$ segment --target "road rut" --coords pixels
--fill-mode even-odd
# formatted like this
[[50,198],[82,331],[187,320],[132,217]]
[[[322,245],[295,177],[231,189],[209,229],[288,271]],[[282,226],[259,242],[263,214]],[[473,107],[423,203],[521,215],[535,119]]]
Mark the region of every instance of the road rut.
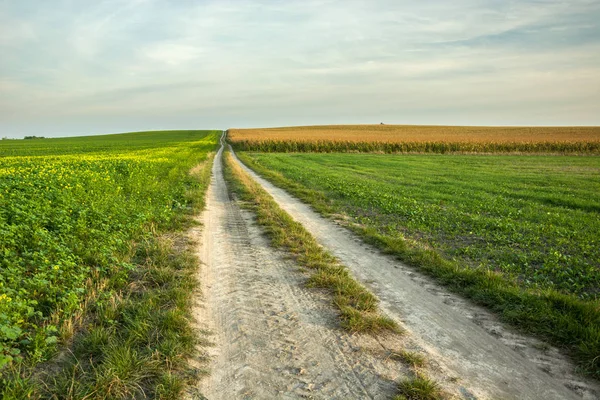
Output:
[[259,227],[254,222],[253,214],[240,208],[237,202],[230,198],[223,176],[221,164],[222,148],[215,157],[212,180],[207,193],[207,207],[200,220],[203,225],[198,254],[202,262],[200,277],[203,296],[194,314],[199,328],[212,332],[213,346],[208,349],[210,375],[201,381],[199,390],[207,399],[286,399],[307,398],[330,399],[390,399],[396,391],[397,381],[408,372],[401,363],[380,356],[384,349],[375,338],[350,335],[335,327],[337,318],[329,297],[324,293],[304,288],[306,276],[291,259],[281,252],[273,249]]
[[490,313],[439,287],[435,283],[393,258],[364,243],[350,231],[321,216],[299,200],[257,175],[235,157],[236,161],[275,199],[280,206],[307,229],[318,241],[348,267],[354,276],[372,291],[381,301],[381,307],[384,313],[408,329],[414,339],[449,373],[459,377],[481,398],[508,399],[595,399],[600,392],[596,382],[583,379],[574,374],[574,368],[558,350],[519,334],[505,327]]

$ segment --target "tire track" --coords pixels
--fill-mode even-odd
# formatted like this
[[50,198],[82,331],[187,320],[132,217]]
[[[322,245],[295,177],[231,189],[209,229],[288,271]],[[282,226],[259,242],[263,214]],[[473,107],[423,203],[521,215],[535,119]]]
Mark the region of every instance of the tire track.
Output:
[[544,345],[538,341],[515,332],[503,326],[494,315],[445,290],[392,257],[384,255],[373,247],[366,244],[346,229],[319,215],[308,206],[254,173],[235,157],[236,161],[274,198],[281,207],[300,223],[326,248],[346,265],[358,280],[380,298],[382,311],[408,329],[419,347],[427,351],[444,372],[459,377],[481,398],[522,399],[596,399],[600,393],[598,383],[577,376],[572,365],[558,350]]
[[384,359],[375,353],[382,345],[367,337],[353,336],[334,328],[337,318],[328,297],[318,291],[304,289],[305,274],[298,272],[298,267],[281,252],[273,249],[254,221],[251,213],[240,209],[236,202],[229,198],[221,167],[222,147],[215,158],[211,185],[207,193],[207,207],[200,221],[204,224],[199,255],[203,263],[200,275],[203,297],[202,304],[195,309],[195,317],[199,326],[212,332],[213,347],[209,350],[211,374],[200,383],[200,390],[207,399],[284,399],[307,398],[340,399],[390,399],[395,392],[397,380],[406,373],[406,368],[396,361]]

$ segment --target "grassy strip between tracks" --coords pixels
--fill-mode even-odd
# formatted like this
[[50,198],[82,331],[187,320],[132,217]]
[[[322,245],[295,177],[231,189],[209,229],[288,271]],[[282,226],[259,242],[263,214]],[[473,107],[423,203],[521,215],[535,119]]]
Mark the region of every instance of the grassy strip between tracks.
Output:
[[195,287],[198,262],[193,253],[193,245],[184,232],[193,224],[191,216],[203,208],[205,192],[209,182],[213,156],[205,156],[204,161],[190,171],[185,196],[187,208],[180,210],[166,229],[151,225],[121,259],[129,268],[116,269],[110,274],[92,274],[87,281],[84,295],[77,312],[63,321],[57,333],[58,353],[41,364],[27,358],[9,365],[2,371],[0,396],[4,399],[125,399],[138,398],[179,399],[189,385],[196,381],[201,373],[199,369],[189,367],[188,360],[195,355],[202,340],[191,324],[191,304]]
[[[527,333],[535,335],[561,347],[568,349],[583,373],[600,378],[600,310],[597,302],[580,299],[575,296],[559,292],[550,288],[523,288],[499,273],[483,268],[464,268],[463,264],[445,257],[439,252],[433,249],[421,246],[399,235],[389,234],[372,226],[357,224],[348,224],[349,228],[362,236],[364,240],[418,268],[423,272],[436,278],[442,284],[499,314],[503,320]],[[313,206],[318,211],[326,215],[340,215],[342,200],[332,202],[324,190],[309,187],[276,171],[270,169],[255,160],[251,154],[238,153],[244,163],[278,186],[284,188]]]
[[[312,272],[307,286],[328,289],[334,296],[333,302],[340,312],[341,324],[343,328],[351,332],[371,333],[375,334],[387,331],[402,333],[401,328],[392,320],[380,314],[377,305],[378,299],[353,278],[346,269],[338,260],[319,245],[309,232],[280,208],[270,195],[241,168],[232,158],[231,153],[226,153],[224,173],[231,190],[250,206],[257,216],[257,222],[266,230],[274,247],[283,248],[290,252],[299,264]],[[445,398],[437,383],[427,377],[423,369],[424,359],[419,354],[405,351],[401,351],[393,355],[414,368],[414,376],[400,382],[397,400],[414,399],[434,400]]]
[[308,282],[309,286],[329,289],[334,295],[334,303],[339,310],[343,327],[352,332],[399,331],[399,327],[390,319],[380,314],[377,298],[351,277],[346,268],[340,264],[338,260],[319,245],[300,223],[296,222],[284,211],[277,204],[267,192],[256,182],[233,160],[230,153],[226,153],[225,164],[225,179],[232,184],[231,188],[243,200],[247,202],[256,213],[258,223],[265,228],[271,239],[271,244],[278,248],[283,248],[292,253],[297,261],[312,272]]

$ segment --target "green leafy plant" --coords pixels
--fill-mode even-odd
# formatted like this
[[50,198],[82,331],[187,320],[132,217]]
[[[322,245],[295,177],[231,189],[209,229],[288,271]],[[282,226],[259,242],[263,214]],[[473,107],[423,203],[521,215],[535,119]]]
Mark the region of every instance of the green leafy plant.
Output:
[[[91,313],[96,312],[105,333],[122,323],[122,304],[114,301],[115,295],[135,279],[141,263],[133,263],[132,258],[141,243],[189,224],[189,214],[202,205],[203,193],[208,184],[209,168],[189,170],[209,160],[209,152],[215,151],[220,131],[166,131],[35,141],[4,141],[0,147],[0,296],[0,392],[13,390],[13,383],[23,381],[22,377],[37,364],[50,359]],[[89,339],[91,349],[105,352],[107,348],[100,335]],[[144,322],[138,317],[136,333],[141,336]],[[155,284],[163,288],[168,282],[159,279]],[[163,269],[164,276],[170,268],[166,264]],[[176,304],[183,307],[185,301]]]

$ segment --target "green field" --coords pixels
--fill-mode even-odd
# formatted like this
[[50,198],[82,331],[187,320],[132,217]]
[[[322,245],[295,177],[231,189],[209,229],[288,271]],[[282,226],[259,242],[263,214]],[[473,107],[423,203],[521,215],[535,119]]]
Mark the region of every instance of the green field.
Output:
[[600,240],[600,157],[530,156],[432,155],[296,154],[242,152],[240,156],[246,163],[278,185],[285,187],[323,212],[334,216],[375,244],[439,279],[454,289],[499,312],[505,320],[571,349],[585,369],[598,376],[600,372]]
[[[191,168],[208,160],[209,153],[215,151],[220,131],[167,131],[61,139],[12,140],[0,141],[0,268],[0,388],[15,385],[16,377],[6,378],[7,371],[24,370],[51,358],[59,343],[68,344],[74,323],[85,324],[86,316],[82,314],[83,304],[92,300],[93,306],[87,307],[101,314],[115,298],[122,298],[144,262],[139,254],[158,246],[155,239],[162,233],[182,227],[186,217],[194,207],[201,205],[208,178],[206,172],[190,174]],[[120,323],[117,312],[105,319],[102,327],[105,336],[125,328]],[[90,382],[88,390],[98,392],[98,387]],[[124,304],[137,304],[131,295]],[[167,312],[173,308],[161,303]],[[99,363],[90,368],[99,368]]]
[[102,153],[106,154],[124,152],[139,151],[147,149],[154,150],[164,147],[182,146],[199,140],[209,131],[151,131],[91,136],[84,136],[68,138],[53,138],[22,140],[0,140],[0,157],[15,156],[36,156],[50,155],[54,156],[71,154],[78,155],[85,153]]

